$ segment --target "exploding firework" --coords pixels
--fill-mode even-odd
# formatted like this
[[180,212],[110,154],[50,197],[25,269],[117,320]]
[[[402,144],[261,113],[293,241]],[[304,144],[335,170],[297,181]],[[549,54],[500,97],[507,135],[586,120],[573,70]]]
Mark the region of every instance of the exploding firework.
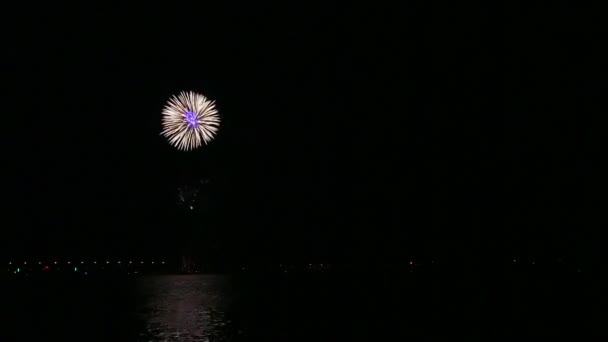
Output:
[[215,136],[219,127],[220,119],[214,102],[202,95],[192,92],[182,92],[177,96],[173,96],[168,102],[164,108],[162,113],[163,117],[162,121],[163,129],[161,134],[167,138],[170,144],[181,150],[191,150],[200,147],[203,143],[208,144]]

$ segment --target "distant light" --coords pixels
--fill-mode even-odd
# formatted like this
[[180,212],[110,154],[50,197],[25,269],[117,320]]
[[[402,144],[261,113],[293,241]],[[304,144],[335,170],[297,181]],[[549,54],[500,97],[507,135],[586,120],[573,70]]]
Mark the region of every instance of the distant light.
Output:
[[12,262],[9,261],[8,264],[11,265],[12,265]]
[[20,272],[20,268],[17,268],[16,272],[19,273]]
[[154,261],[152,261],[151,264],[154,264]]
[[56,262],[55,260],[54,264],[58,264],[57,260]]
[[116,262],[119,264],[121,264],[121,261]]
[[76,267],[74,267],[74,272],[77,272],[78,268]]
[[45,268],[43,269],[48,270],[49,268],[49,266],[47,265],[43,267]]
[[516,261],[516,259],[513,259],[514,264]]
[[87,272],[83,273],[86,275],[89,273]]
[[27,265],[27,262],[24,262],[24,265]]
[[133,261],[129,261],[130,265],[132,262]]
[[84,264],[84,261],[81,261],[81,264]]
[[413,261],[411,261],[410,260],[409,265],[413,265]]
[[107,261],[106,264],[110,264],[110,261]]
[[165,264],[165,261],[160,262],[163,264]]
[[144,264],[144,261],[141,261],[141,264]]
[[38,264],[41,265],[43,263],[39,261]]
[[95,261],[92,263],[97,264],[97,262]]
[[67,264],[71,264],[70,260],[69,262],[68,260]]

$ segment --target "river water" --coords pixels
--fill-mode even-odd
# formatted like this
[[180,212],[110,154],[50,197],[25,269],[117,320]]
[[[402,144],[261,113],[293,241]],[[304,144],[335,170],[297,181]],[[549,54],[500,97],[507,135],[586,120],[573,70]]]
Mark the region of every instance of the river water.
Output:
[[523,279],[519,285],[481,286],[479,281],[455,277],[435,278],[419,275],[352,275],[344,276],[322,275],[291,276],[269,275],[252,276],[184,275],[168,275],[115,278],[91,278],[40,280],[27,279],[3,281],[2,312],[4,317],[0,341],[303,341],[382,341],[427,338],[431,339],[464,337],[473,340],[508,337],[515,340],[520,336],[606,336],[605,297],[594,297],[599,292],[585,291],[579,287],[547,280],[530,281]]

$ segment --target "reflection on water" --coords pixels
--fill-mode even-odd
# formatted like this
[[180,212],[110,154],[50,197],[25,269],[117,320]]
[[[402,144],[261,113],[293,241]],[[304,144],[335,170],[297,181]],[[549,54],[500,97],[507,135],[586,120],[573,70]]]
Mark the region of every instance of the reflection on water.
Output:
[[98,278],[0,280],[0,308],[5,324],[0,331],[0,341],[76,341],[80,342],[163,341],[257,341],[261,342],[306,341],[378,341],[411,340],[414,336],[438,337],[445,333],[471,340],[495,339],[497,333],[510,339],[535,332],[537,336],[561,337],[571,332],[574,337],[589,331],[595,336],[606,336],[606,315],[597,315],[591,308],[606,308],[605,284],[559,278],[549,281],[529,277],[515,278],[508,288],[498,289],[480,286],[476,279],[438,275],[428,276],[407,273],[402,275],[385,274],[357,275],[242,275],[229,278],[211,275]]
[[144,331],[140,333],[140,340],[145,341],[229,341],[231,321],[227,318],[225,313],[229,306],[231,299],[229,288],[226,278],[220,276],[200,275],[179,275],[175,276],[142,277],[139,291],[143,298],[142,304],[138,308],[137,316],[144,322]]

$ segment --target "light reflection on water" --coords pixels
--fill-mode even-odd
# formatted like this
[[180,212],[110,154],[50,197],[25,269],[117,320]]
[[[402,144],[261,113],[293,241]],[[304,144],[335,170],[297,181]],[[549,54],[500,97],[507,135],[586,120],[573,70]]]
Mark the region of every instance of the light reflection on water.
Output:
[[221,276],[205,275],[176,275],[174,276],[164,276],[146,277],[141,279],[139,291],[144,298],[137,312],[139,317],[144,323],[145,329],[140,334],[140,341],[229,341],[231,322],[226,316],[226,311],[229,307],[231,299],[227,278]]

